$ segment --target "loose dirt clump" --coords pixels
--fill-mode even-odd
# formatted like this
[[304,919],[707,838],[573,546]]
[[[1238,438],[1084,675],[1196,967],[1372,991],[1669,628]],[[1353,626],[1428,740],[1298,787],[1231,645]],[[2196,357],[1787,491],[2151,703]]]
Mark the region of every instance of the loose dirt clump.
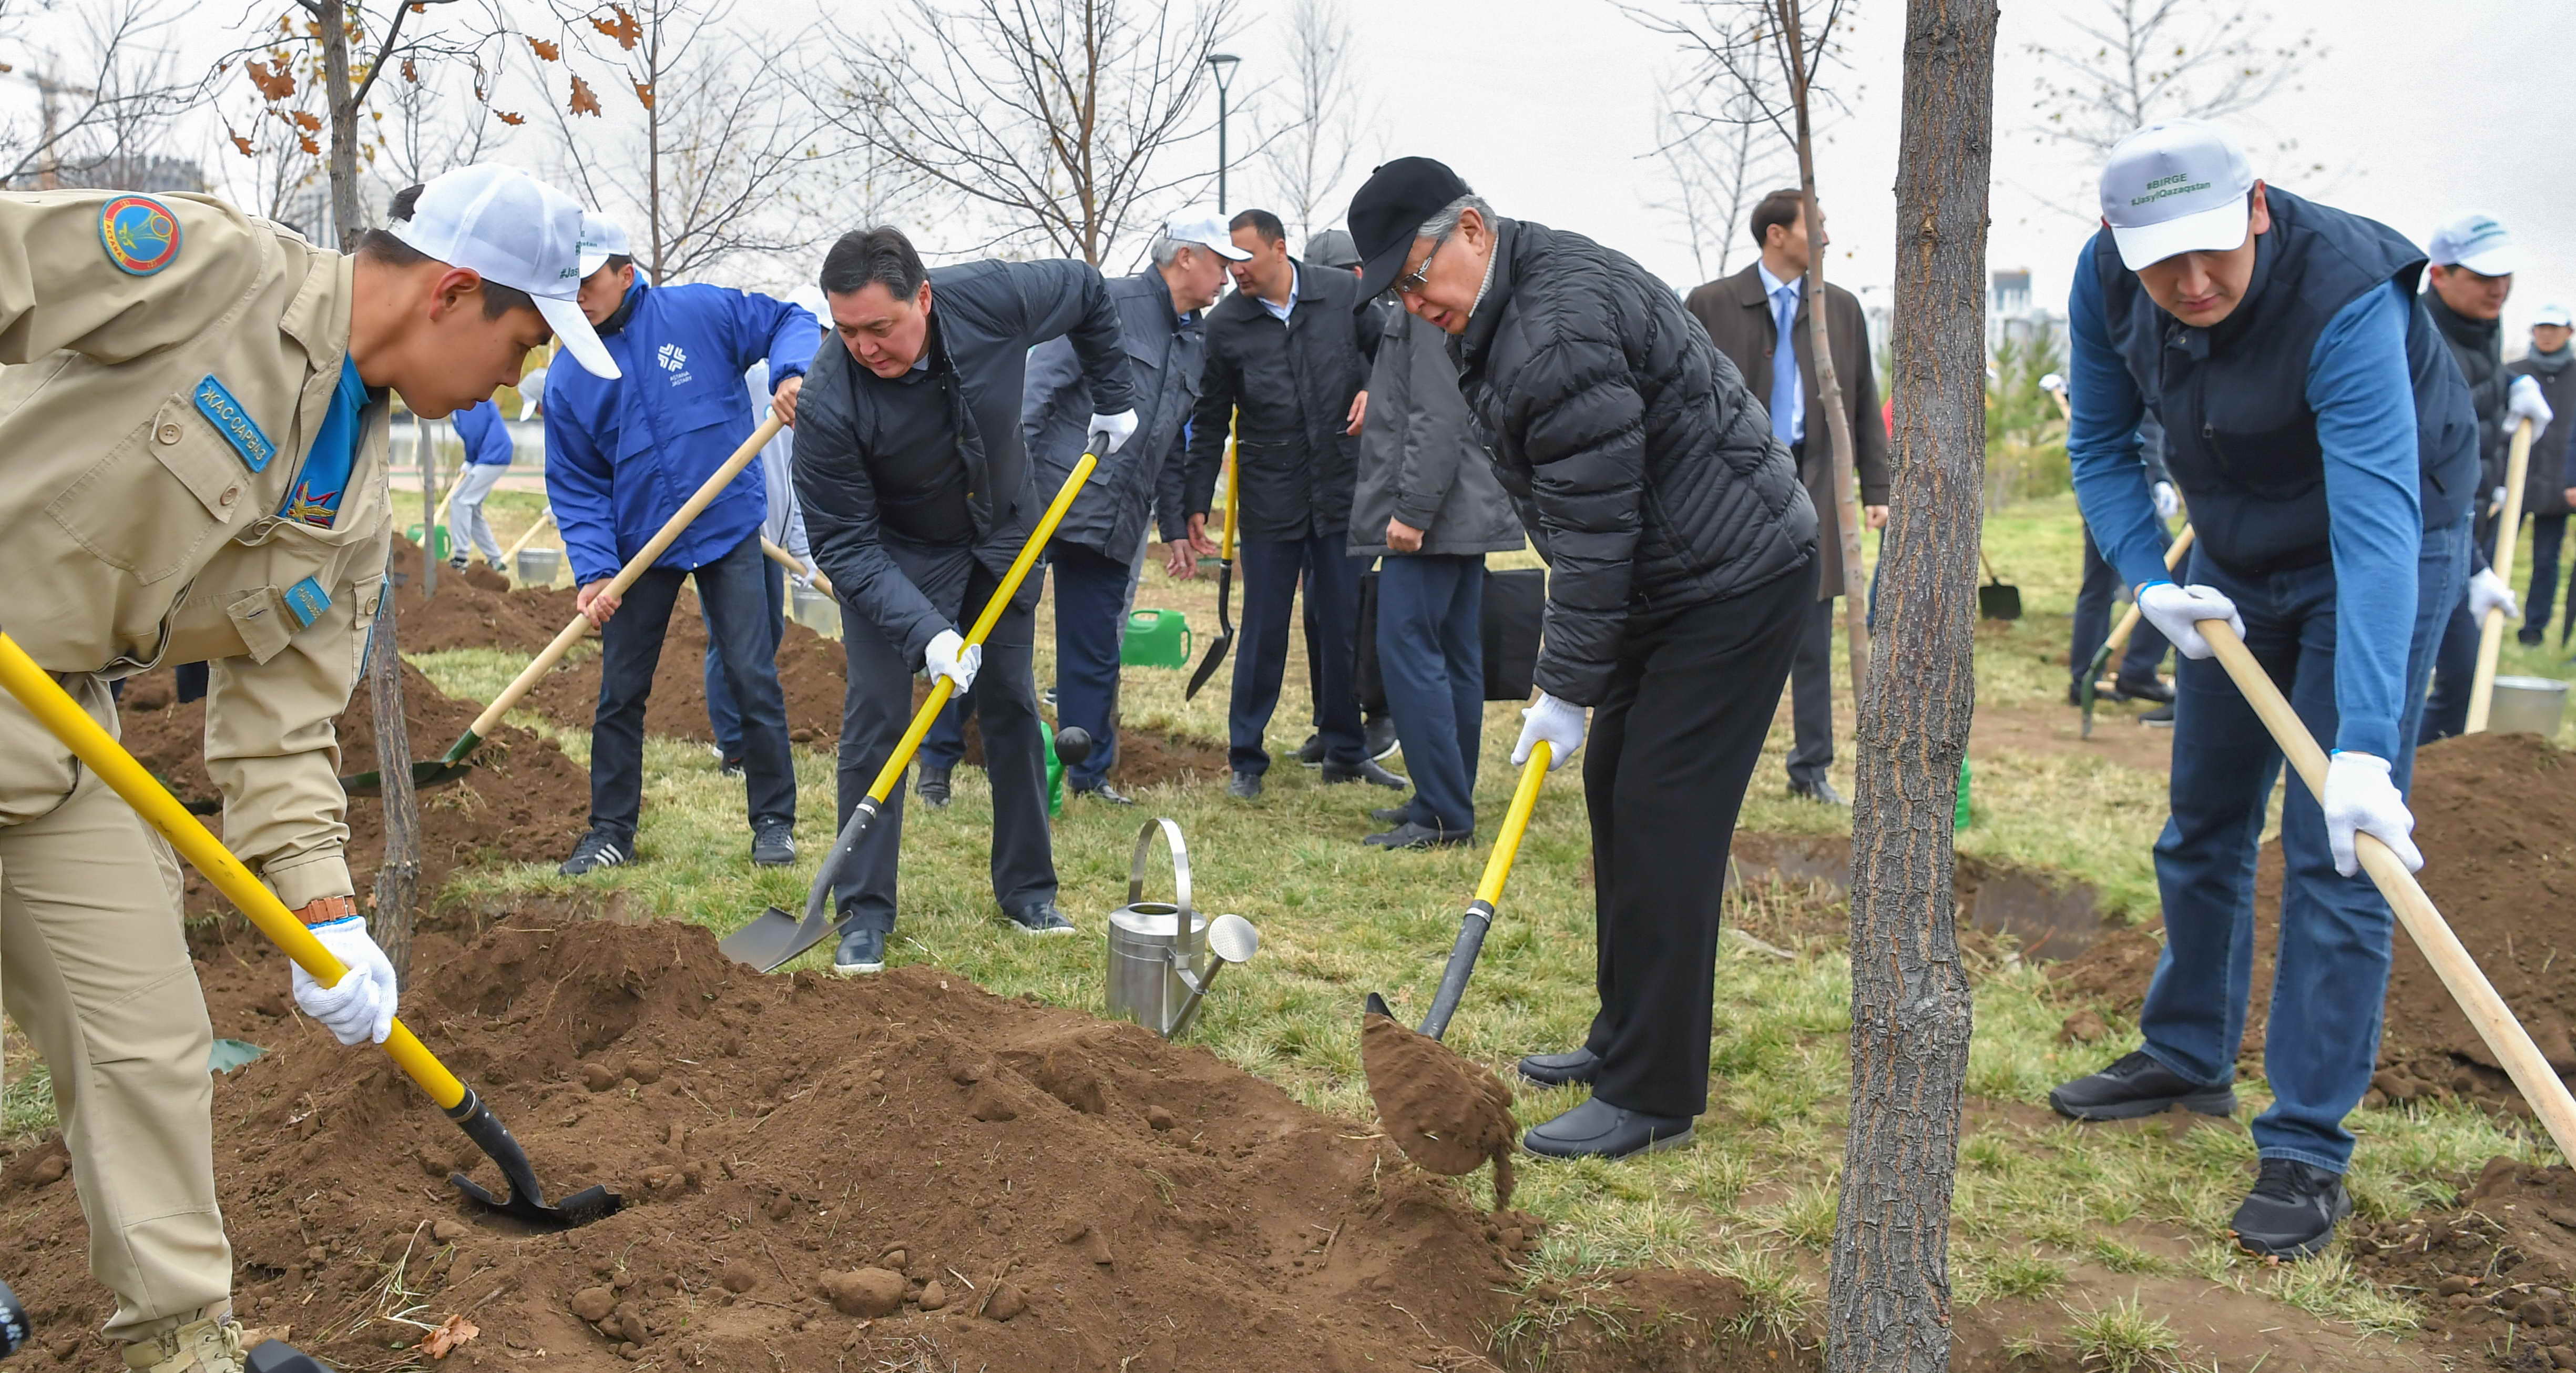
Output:
[[2356,1269],[2377,1286],[2422,1304],[2426,1334],[2457,1349],[2477,1366],[2531,1373],[2576,1367],[2576,1204],[2576,1173],[2564,1166],[2529,1167],[2499,1156],[2488,1163],[2454,1208],[2430,1210],[2411,1217],[2355,1227],[2349,1242]]
[[[2576,810],[2576,759],[2535,736],[2482,734],[2449,739],[2419,750],[2411,796],[2417,842],[2428,860],[2418,877],[2438,909],[2562,1076],[2576,1078],[2576,981],[2556,961],[2576,962],[2576,831],[2566,821]],[[2519,1095],[2410,937],[2397,933],[2373,1103],[2461,1096],[2519,1108]],[[2139,1010],[2162,944],[2153,925],[2109,935],[2054,971],[2060,987],[2071,999],[2103,1003],[2130,1017]],[[2259,1069],[2277,938],[2282,875],[2280,847],[2272,841],[2258,855],[2252,996],[2241,1063]]]
[[1518,1138],[1510,1089],[1489,1069],[1384,1015],[1369,1013],[1363,1016],[1362,1057],[1370,1091],[1385,1130],[1407,1157],[1429,1172],[1450,1176],[1464,1175],[1491,1160],[1497,1209],[1507,1208],[1515,1185],[1513,1153]]
[[[1200,1049],[1170,1045],[1136,1026],[994,996],[927,965],[856,980],[756,975],[723,959],[709,930],[688,924],[542,923],[520,914],[465,947],[433,934],[419,944],[404,1017],[508,1122],[554,1194],[600,1182],[625,1196],[622,1213],[562,1235],[525,1236],[464,1211],[444,1176],[456,1167],[497,1188],[497,1173],[379,1053],[340,1047],[282,1014],[283,961],[239,946],[200,965],[218,1032],[269,1046],[269,1055],[217,1080],[216,1176],[237,1263],[236,1307],[249,1326],[291,1326],[294,1342],[341,1368],[412,1366],[402,1351],[454,1314],[481,1330],[441,1365],[457,1369],[746,1369],[1005,1368],[1027,1373],[1495,1368],[1485,1341],[1515,1307],[1516,1257],[1536,1245],[1536,1222],[1514,1213],[1484,1216],[1455,1187],[1406,1168],[1385,1140],[1314,1112]],[[50,1141],[0,1164],[0,1222],[11,1280],[46,1333],[94,1331],[109,1303],[88,1278],[77,1197],[48,1162]],[[31,1370],[99,1364],[86,1335],[68,1357],[34,1353]]]
[[[419,793],[421,892],[434,895],[452,872],[474,862],[557,861],[586,828],[589,797],[587,773],[550,741],[506,723],[496,728],[473,757],[476,765],[460,783]],[[174,675],[165,668],[127,680],[120,705],[124,746],[183,800],[208,809],[221,797],[204,764],[204,702],[176,702]],[[403,670],[406,725],[414,758],[436,757],[470,725],[480,708],[447,696],[408,663]],[[352,796],[346,812],[351,832],[347,855],[358,891],[368,892],[382,859],[384,825],[380,799]],[[371,695],[363,680],[336,725],[344,774],[377,768]],[[230,905],[198,873],[188,868],[188,912],[201,915],[227,910]],[[204,818],[220,834],[220,820],[211,813]]]

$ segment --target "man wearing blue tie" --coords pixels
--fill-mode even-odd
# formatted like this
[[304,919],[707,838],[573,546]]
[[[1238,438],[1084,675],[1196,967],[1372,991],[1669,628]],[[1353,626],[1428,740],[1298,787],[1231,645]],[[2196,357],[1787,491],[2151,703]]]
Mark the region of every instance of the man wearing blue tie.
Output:
[[[1809,234],[1800,191],[1791,187],[1765,195],[1753,211],[1748,228],[1761,253],[1752,267],[1692,290],[1684,307],[1705,326],[1718,351],[1742,374],[1747,390],[1765,399],[1772,436],[1791,451],[1820,520],[1818,597],[1803,627],[1790,679],[1795,740],[1785,763],[1791,793],[1829,805],[1848,805],[1826,775],[1834,757],[1832,642],[1835,630],[1834,598],[1844,589],[1840,542],[1830,514],[1836,507],[1832,449],[1814,375],[1811,328],[1803,290],[1812,255],[1829,241],[1821,232]],[[1887,515],[1886,439],[1864,316],[1852,293],[1825,285],[1829,347],[1854,443],[1858,484],[1868,528],[1883,528]]]

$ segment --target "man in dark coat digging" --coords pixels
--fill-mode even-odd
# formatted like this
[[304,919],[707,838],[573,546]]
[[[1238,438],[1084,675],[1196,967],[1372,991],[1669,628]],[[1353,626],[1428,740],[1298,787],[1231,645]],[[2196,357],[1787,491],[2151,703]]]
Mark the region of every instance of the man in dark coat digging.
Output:
[[[839,755],[839,823],[845,825],[912,715],[912,673],[949,678],[980,720],[994,802],[993,885],[1002,913],[1028,934],[1071,934],[1073,927],[1060,911],[1047,822],[1042,738],[1032,668],[1037,578],[1026,579],[984,646],[966,646],[962,633],[991,597],[1054,493],[1035,487],[1020,416],[1029,350],[1056,337],[1070,337],[1087,379],[1094,412],[1087,426],[1114,453],[1138,427],[1118,308],[1098,271],[1078,261],[976,262],[929,272],[902,232],[882,227],[846,233],[825,256],[820,278],[838,345],[820,348],[799,407],[795,470],[813,555],[841,600],[849,677]],[[832,968],[850,974],[880,971],[895,916],[903,789],[898,785],[834,883],[842,931]]]
[[1583,783],[1592,826],[1600,1008],[1583,1047],[1523,1059],[1522,1075],[1544,1083],[1589,1082],[1592,1098],[1526,1133],[1522,1147],[1540,1156],[1614,1158],[1681,1143],[1705,1108],[1720,890],[1732,829],[1817,591],[1817,516],[1786,447],[1773,440],[1763,408],[1670,289],[1632,260],[1579,235],[1499,216],[1444,164],[1406,157],[1380,166],[1355,198],[1347,221],[1366,262],[1361,299],[1393,289],[1411,314],[1451,335],[1463,394],[1528,534],[1551,566],[1537,686],[1513,759],[1523,763],[1543,740],[1559,767],[1585,743],[1587,707],[1594,713]]

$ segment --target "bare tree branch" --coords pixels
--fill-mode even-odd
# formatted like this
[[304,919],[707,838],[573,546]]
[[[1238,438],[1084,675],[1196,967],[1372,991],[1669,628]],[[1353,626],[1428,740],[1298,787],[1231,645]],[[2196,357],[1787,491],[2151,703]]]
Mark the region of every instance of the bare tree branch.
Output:
[[840,55],[804,83],[830,125],[852,144],[953,195],[991,221],[993,243],[1024,244],[1099,265],[1147,221],[1150,206],[1207,181],[1212,172],[1168,170],[1166,152],[1205,131],[1197,112],[1212,81],[1205,60],[1230,31],[1235,0],[1196,0],[1188,7],[1137,0],[909,0],[898,21],[874,20],[864,33],[829,27],[826,49]]
[[1743,242],[1748,213],[1768,182],[1780,175],[1781,146],[1771,138],[1768,124],[1753,116],[1759,97],[1744,91],[1706,93],[1719,103],[1716,116],[1704,116],[1686,104],[1687,93],[1669,81],[1659,90],[1656,157],[1662,162],[1670,188],[1669,197],[1649,205],[1678,221],[1691,252],[1698,281],[1727,276],[1735,247]]
[[2295,85],[2312,63],[2325,55],[2312,30],[2286,42],[2270,39],[2261,12],[2208,0],[2094,0],[2084,17],[2070,21],[2074,38],[2061,44],[2031,43],[2026,49],[2043,61],[2039,107],[2046,113],[2035,129],[2041,140],[2069,144],[2099,159],[2130,132],[2159,119],[2178,117],[2223,120],[2250,110]]
[[1258,154],[1279,194],[1275,208],[1301,243],[1339,218],[1334,194],[1348,177],[1363,120],[1347,59],[1353,36],[1341,0],[1296,0],[1285,17],[1287,29],[1285,92],[1291,108],[1285,123],[1263,131]]
[[0,50],[0,78],[33,85],[40,101],[37,119],[0,121],[0,186],[28,189],[97,183],[102,176],[125,182],[141,160],[163,153],[175,120],[200,99],[211,77],[182,78],[168,32],[176,16],[164,12],[158,0],[92,0],[78,11],[79,39],[71,55],[26,52],[14,42]]

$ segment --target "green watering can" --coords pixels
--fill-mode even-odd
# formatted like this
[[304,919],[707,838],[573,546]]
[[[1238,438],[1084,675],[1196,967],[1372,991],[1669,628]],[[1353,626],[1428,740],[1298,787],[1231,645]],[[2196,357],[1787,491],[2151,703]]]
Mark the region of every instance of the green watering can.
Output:
[[[431,555],[442,560],[447,559],[450,555],[450,527],[443,524],[436,528],[436,545]],[[420,524],[411,524],[405,531],[406,537],[417,545],[423,544],[424,526]]]
[[1121,664],[1177,668],[1188,666],[1193,656],[1193,636],[1182,612],[1156,609],[1137,609],[1129,614],[1121,654]]

